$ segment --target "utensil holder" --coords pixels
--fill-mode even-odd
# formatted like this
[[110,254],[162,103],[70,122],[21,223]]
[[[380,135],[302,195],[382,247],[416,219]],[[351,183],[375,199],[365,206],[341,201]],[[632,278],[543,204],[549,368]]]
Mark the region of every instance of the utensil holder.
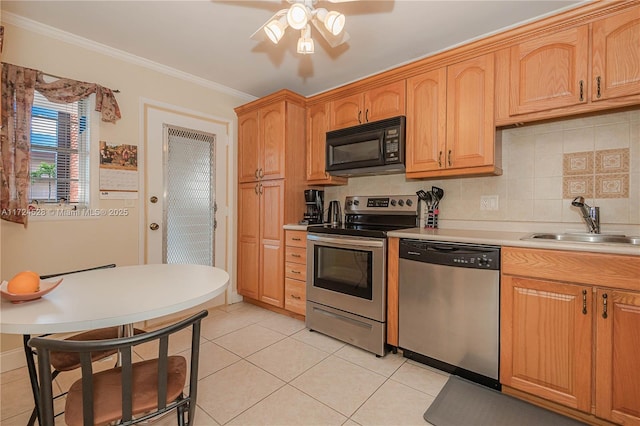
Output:
[[438,228],[438,220],[439,210],[437,209],[428,209],[426,213],[425,224],[425,228],[428,228],[433,229]]

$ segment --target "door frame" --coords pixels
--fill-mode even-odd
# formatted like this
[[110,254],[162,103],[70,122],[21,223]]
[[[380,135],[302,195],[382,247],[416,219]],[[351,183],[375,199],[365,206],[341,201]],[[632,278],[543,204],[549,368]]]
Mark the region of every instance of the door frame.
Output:
[[234,303],[242,300],[242,296],[238,295],[237,291],[235,271],[235,256],[230,255],[235,252],[235,241],[231,236],[235,235],[236,225],[236,190],[236,162],[234,161],[237,142],[234,133],[234,121],[230,119],[204,114],[200,112],[146,98],[140,98],[139,111],[140,122],[139,131],[138,158],[139,186],[141,194],[139,198],[139,225],[138,229],[139,249],[138,263],[143,265],[146,261],[146,227],[147,205],[146,164],[149,129],[154,126],[161,126],[166,123],[179,125],[181,119],[197,120],[220,125],[226,138],[218,138],[217,143],[223,144],[226,154],[226,194],[224,198],[215,198],[218,205],[217,220],[225,222],[226,232],[224,236],[217,233],[217,238],[224,237],[224,267],[230,277],[230,282],[225,295],[225,303]]

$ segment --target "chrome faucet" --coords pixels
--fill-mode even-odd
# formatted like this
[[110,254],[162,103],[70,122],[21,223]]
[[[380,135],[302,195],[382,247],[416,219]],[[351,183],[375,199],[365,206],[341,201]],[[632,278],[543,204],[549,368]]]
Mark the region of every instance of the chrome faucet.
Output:
[[578,196],[572,201],[571,205],[579,208],[586,223],[589,233],[600,234],[600,228],[599,207],[591,207],[585,203],[583,196]]

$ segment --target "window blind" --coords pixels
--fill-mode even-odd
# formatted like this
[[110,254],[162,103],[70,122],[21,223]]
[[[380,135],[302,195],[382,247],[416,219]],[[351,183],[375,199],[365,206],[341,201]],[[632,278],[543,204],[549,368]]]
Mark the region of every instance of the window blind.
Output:
[[87,98],[77,102],[61,104],[50,102],[36,90],[32,109],[30,161],[31,182],[30,191],[30,199],[43,203],[54,203],[65,202],[77,204],[79,208],[89,207],[89,107]]

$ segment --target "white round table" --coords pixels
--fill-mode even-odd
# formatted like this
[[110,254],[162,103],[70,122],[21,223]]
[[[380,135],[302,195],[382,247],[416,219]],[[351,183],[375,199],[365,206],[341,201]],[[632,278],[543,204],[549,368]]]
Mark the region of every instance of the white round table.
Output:
[[40,299],[15,304],[3,299],[0,305],[0,332],[10,334],[22,334],[24,347],[34,400],[36,406],[28,423],[33,426],[38,414],[38,384],[33,352],[27,343],[30,335],[70,332],[116,326],[130,326],[134,323],[180,312],[210,300],[224,292],[228,285],[229,275],[224,270],[210,266],[179,264],[151,264],[91,270],[64,275],[62,283]]
[[228,285],[229,275],[224,270],[210,266],[177,264],[150,264],[93,270],[64,275],[62,283],[51,292],[36,300],[15,304],[3,299],[0,308],[0,332],[11,334],[38,334],[72,332],[133,323],[179,312],[199,305],[223,293]]

